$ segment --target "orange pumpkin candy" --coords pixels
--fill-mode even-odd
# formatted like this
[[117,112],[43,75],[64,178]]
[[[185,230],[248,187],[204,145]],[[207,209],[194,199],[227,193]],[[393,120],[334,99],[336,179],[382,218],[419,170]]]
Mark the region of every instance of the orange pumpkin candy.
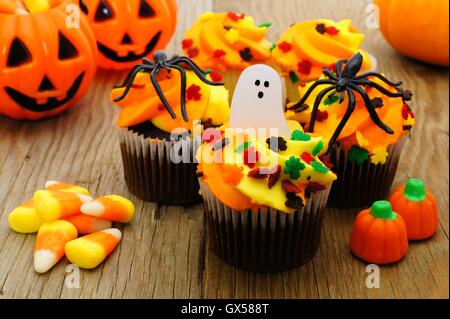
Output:
[[78,0],[81,9],[88,18],[97,40],[97,45],[99,52],[99,64],[100,68],[121,70],[131,68],[143,58],[150,56],[157,50],[164,49],[175,31],[177,16],[175,0]]
[[370,263],[385,264],[396,262],[403,258],[406,254],[408,249],[408,241],[405,223],[402,217],[394,212],[388,201],[378,201],[373,203],[372,207],[359,213],[353,226],[350,241],[350,247],[352,252],[361,259]]
[[428,238],[434,235],[438,226],[438,211],[436,201],[434,197],[428,189],[426,188],[421,180],[413,178],[408,180],[406,184],[396,189],[390,197],[389,200],[393,208],[398,214],[402,216],[405,221],[409,240],[419,240]]
[[401,53],[412,58],[434,64],[445,66],[449,66],[449,0],[383,0],[376,0],[375,2],[379,8],[381,31],[388,42]]
[[96,64],[95,38],[86,19],[81,16],[79,28],[70,28],[66,22],[68,16],[66,9],[69,2],[62,0],[0,0],[0,113],[15,119],[26,119],[35,120],[52,116],[67,109],[83,96],[95,74]]

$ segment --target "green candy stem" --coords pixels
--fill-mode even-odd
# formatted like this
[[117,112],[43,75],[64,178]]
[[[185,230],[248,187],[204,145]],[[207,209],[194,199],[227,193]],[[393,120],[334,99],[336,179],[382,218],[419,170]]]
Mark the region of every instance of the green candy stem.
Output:
[[426,190],[423,182],[419,179],[415,178],[412,178],[408,180],[406,184],[403,192],[406,198],[410,201],[419,202],[423,201],[426,197]]
[[384,200],[380,200],[373,203],[370,210],[370,214],[375,217],[384,219],[388,220],[392,220],[396,219],[397,214],[391,210],[393,209],[392,208],[390,202]]

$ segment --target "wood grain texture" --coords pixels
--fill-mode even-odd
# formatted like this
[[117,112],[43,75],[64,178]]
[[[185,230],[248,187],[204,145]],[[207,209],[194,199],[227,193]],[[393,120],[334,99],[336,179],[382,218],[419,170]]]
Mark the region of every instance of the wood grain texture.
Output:
[[[313,261],[296,270],[277,274],[258,274],[239,271],[223,263],[212,253],[206,234],[207,230],[201,206],[184,209],[180,207],[158,207],[154,204],[142,202],[129,193],[124,182],[115,122],[117,111],[107,100],[109,89],[124,75],[99,71],[91,90],[75,109],[56,118],[33,123],[0,118],[0,243],[0,298],[448,298],[448,276],[449,138],[448,134],[449,116],[448,70],[433,67],[404,58],[388,46],[377,29],[368,29],[365,24],[367,1],[303,0],[179,0],[179,21],[177,33],[168,49],[170,53],[179,52],[181,40],[185,31],[202,11],[240,11],[254,16],[256,23],[272,22],[268,37],[275,42],[277,35],[293,22],[315,18],[350,19],[368,37],[362,46],[378,58],[379,69],[393,79],[402,79],[415,94],[413,106],[418,121],[412,138],[406,145],[394,184],[399,185],[411,177],[423,178],[436,196],[439,205],[440,226],[434,238],[423,242],[411,243],[409,253],[403,261],[394,265],[381,267],[381,287],[377,289],[366,289],[366,265],[351,255],[348,248],[348,239],[356,211],[327,209],[320,248]],[[64,260],[46,274],[40,276],[33,271],[32,252],[35,236],[17,234],[8,229],[7,214],[21,202],[32,197],[34,191],[42,187],[47,179],[61,180],[87,187],[96,195],[115,193],[130,197],[137,204],[137,217],[129,226],[117,226],[123,230],[123,242],[106,261],[95,270],[81,271],[80,289],[69,289],[64,284],[68,262]]]

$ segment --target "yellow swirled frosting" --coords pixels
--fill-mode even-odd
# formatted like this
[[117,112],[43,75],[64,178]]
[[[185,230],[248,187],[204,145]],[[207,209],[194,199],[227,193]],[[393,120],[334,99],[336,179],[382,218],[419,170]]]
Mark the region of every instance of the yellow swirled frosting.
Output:
[[265,38],[268,25],[255,26],[253,18],[245,15],[232,12],[224,13],[214,13],[210,12],[201,15],[198,21],[192,25],[185,35],[183,42],[183,49],[186,55],[197,63],[201,68],[214,70],[224,72],[229,69],[236,70],[242,70],[253,64],[267,61],[272,56],[270,51],[272,44]]
[[337,23],[331,20],[323,19],[306,21],[293,25],[281,35],[272,53],[275,61],[282,67],[283,73],[286,77],[290,77],[293,82],[316,80],[321,76],[323,67],[333,67],[337,60],[342,59],[348,59],[359,51],[364,57],[364,63],[362,67],[362,71],[372,69],[372,62],[367,53],[359,48],[364,39],[364,35],[356,30],[351,24],[351,20],[344,20]]
[[[389,97],[369,86],[363,88],[374,106],[375,110],[382,122],[393,130],[394,134],[388,134],[376,125],[371,118],[363,100],[359,94],[355,93],[356,107],[344,127],[337,140],[350,152],[349,156],[354,158],[356,162],[361,164],[367,160],[374,164],[385,164],[388,154],[387,149],[389,145],[397,143],[403,136],[408,135],[415,124],[415,116],[407,104],[400,98]],[[343,103],[339,103],[339,94],[325,96],[320,103],[314,127],[314,134],[323,136],[326,147],[348,108],[348,98],[346,94]],[[316,87],[303,105],[307,108],[300,112],[286,111],[287,120],[294,120],[304,125],[308,128],[312,113],[312,109],[318,94],[330,86],[327,84]],[[370,80],[393,92],[397,91],[377,78],[371,77]],[[300,95],[303,96],[314,82],[308,82],[305,87],[299,87]]]
[[203,143],[197,154],[197,158],[199,162],[199,170],[203,176],[203,180],[215,196],[226,205],[236,210],[257,209],[261,207],[270,207],[288,213],[292,212],[304,206],[310,194],[325,189],[336,179],[336,175],[317,157],[324,145],[321,137],[315,137],[304,133],[299,124],[297,129],[293,130],[291,138],[272,137],[266,140],[257,139],[255,136],[232,132],[226,130],[220,138]]
[[[179,72],[169,72],[161,71],[157,78],[165,97],[176,115],[176,119],[173,119],[164,107],[151,82],[149,74],[145,73],[140,73],[136,76],[131,89],[124,99],[119,102],[113,102],[122,107],[117,124],[120,127],[128,127],[140,124],[147,121],[152,122],[154,126],[165,132],[169,133],[176,129],[182,128],[188,130],[192,130],[195,121],[199,120],[204,123],[209,121],[209,125],[219,126],[227,121],[229,115],[228,92],[223,86],[210,86],[201,81],[192,71],[186,71],[186,108],[189,121],[184,122],[181,112],[180,101],[181,81]],[[124,88],[116,88],[111,93],[111,101],[123,94]]]

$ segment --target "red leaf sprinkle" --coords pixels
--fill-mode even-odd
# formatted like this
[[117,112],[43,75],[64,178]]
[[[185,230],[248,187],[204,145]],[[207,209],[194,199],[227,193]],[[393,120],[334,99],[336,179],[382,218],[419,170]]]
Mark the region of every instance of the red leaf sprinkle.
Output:
[[193,43],[193,39],[184,39],[182,42],[182,48],[184,49],[188,49],[192,47]]
[[299,62],[297,66],[298,66],[298,72],[302,74],[310,74],[311,72],[312,65],[310,61],[306,60],[302,60],[304,61]]
[[278,165],[275,172],[274,173],[269,175],[268,184],[268,188],[271,189],[277,182],[280,176],[281,172],[282,169],[280,165]]
[[337,35],[339,32],[340,31],[336,28],[332,26],[331,27],[327,27],[326,32],[327,34],[332,35]]
[[200,92],[201,91],[201,87],[197,85],[193,84],[186,90],[186,96],[187,100],[197,100],[197,101],[201,99],[202,95]]
[[326,111],[322,111],[318,110],[317,113],[316,119],[318,122],[322,122],[326,120],[328,117],[328,112]]
[[199,49],[196,47],[192,48],[189,48],[187,51],[187,53],[189,58],[193,58],[197,56],[199,53]]
[[402,109],[402,118],[405,120],[409,119],[408,118],[409,112],[410,112],[406,104],[404,102]]
[[245,14],[238,14],[234,12],[228,12],[227,17],[236,22],[240,19],[243,19],[245,16]]
[[302,160],[308,164],[309,164],[313,161],[315,161],[315,159],[310,153],[306,152],[302,153],[300,157],[301,157]]
[[223,80],[223,76],[217,72],[216,71],[212,71],[210,74],[211,80],[214,82],[221,82]]
[[282,52],[286,53],[288,52],[292,49],[292,45],[289,43],[285,41],[284,41],[279,44],[278,43],[278,47]]
[[288,180],[284,180],[283,182],[282,180],[282,186],[283,190],[284,190],[288,193],[293,193],[295,194],[300,193],[300,189],[294,184]]
[[215,58],[219,59],[225,56],[226,54],[226,52],[224,50],[218,49],[214,51],[213,56]]

